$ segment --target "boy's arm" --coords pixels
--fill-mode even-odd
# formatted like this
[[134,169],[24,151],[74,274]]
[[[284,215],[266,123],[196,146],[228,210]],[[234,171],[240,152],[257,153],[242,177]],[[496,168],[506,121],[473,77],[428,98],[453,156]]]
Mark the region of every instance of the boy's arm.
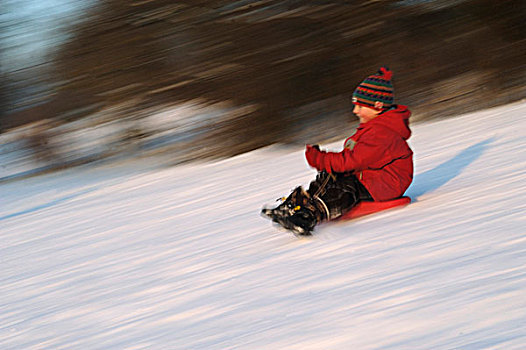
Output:
[[306,157],[309,164],[320,171],[324,170],[331,173],[339,173],[364,170],[382,158],[389,144],[389,140],[381,135],[376,135],[375,131],[370,133],[369,137],[362,137],[353,150],[347,148],[340,152],[331,152],[321,151],[310,146],[307,146]]

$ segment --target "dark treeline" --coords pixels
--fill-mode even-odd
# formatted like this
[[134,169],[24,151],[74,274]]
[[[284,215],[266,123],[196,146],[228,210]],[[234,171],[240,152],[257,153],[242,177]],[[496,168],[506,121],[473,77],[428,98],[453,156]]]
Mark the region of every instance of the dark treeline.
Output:
[[26,93],[31,82],[18,81],[17,73],[8,73],[3,86],[2,129],[6,129],[40,119],[51,118],[61,122],[84,117],[102,108],[114,105],[125,106],[127,113],[132,114],[157,106],[202,98],[207,102],[228,101],[237,106],[250,106],[244,114],[211,126],[205,142],[228,145],[220,155],[238,153],[275,142],[319,141],[298,139],[296,131],[322,121],[335,126],[350,117],[349,94],[365,76],[375,72],[380,65],[387,65],[393,70],[397,102],[410,105],[417,119],[448,116],[505,103],[526,97],[525,26],[526,10],[524,0],[498,1],[483,0],[449,1],[184,1],[156,0],[152,1],[107,1],[90,10],[89,19],[73,29],[73,39],[63,45],[52,63],[51,73],[42,78],[54,89],[50,97],[36,104],[14,105],[9,102]]

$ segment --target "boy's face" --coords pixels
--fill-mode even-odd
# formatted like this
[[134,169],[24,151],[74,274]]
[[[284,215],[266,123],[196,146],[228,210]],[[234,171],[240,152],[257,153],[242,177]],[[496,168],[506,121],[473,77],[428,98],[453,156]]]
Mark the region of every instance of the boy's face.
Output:
[[354,105],[353,113],[357,116],[359,117],[360,123],[366,123],[377,117],[380,112],[380,111],[367,107],[358,105]]

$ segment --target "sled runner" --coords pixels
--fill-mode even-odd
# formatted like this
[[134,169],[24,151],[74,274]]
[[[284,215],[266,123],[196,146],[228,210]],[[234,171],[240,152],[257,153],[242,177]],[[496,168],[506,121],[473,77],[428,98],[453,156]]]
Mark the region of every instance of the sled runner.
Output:
[[348,220],[371,214],[385,210],[398,207],[404,206],[410,204],[412,198],[405,196],[392,200],[379,202],[380,201],[362,201],[348,212],[340,217],[338,220]]

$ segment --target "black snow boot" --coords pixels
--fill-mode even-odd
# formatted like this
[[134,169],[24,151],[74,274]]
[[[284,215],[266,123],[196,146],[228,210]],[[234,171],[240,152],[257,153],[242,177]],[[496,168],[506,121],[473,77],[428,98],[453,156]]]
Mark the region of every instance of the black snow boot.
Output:
[[290,195],[286,198],[281,198],[282,202],[280,205],[273,209],[269,208],[263,208],[261,212],[262,215],[271,218],[275,222],[279,222],[278,220],[294,215],[298,209],[306,204],[310,200],[310,195],[300,186],[294,189]]
[[277,222],[285,228],[291,231],[296,235],[303,236],[307,236],[311,235],[313,230],[317,224],[327,219],[325,204],[318,198],[310,198],[310,195],[308,199],[304,204],[295,207],[292,215],[285,217],[278,218]]
[[280,222],[281,225],[290,230],[297,235],[306,236],[311,235],[315,226],[321,222],[328,219],[328,210],[324,202],[318,197],[311,198],[309,194],[308,201],[298,208],[297,206],[294,214],[284,219],[284,222]]
[[278,221],[283,227],[291,231],[297,235],[306,236],[311,235],[314,228],[318,222],[315,213],[309,209],[305,208],[301,208],[292,215],[288,217],[282,219]]

